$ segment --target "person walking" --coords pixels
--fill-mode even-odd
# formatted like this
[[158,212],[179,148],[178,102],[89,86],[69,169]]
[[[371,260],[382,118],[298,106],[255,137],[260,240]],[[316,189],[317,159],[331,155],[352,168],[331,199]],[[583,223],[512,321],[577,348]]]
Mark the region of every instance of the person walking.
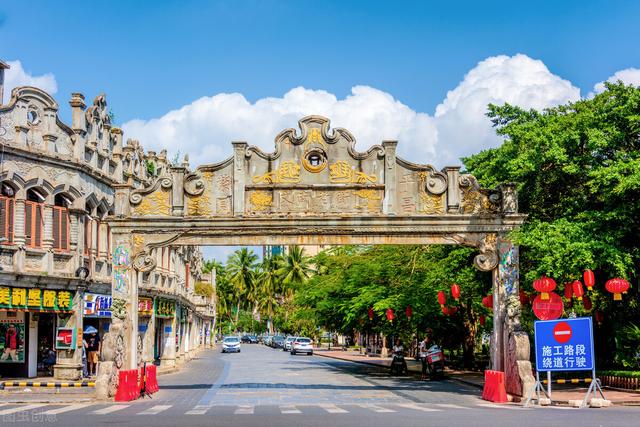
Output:
[[14,362],[19,361],[19,355],[18,351],[22,343],[17,329],[14,324],[10,324],[5,334],[5,344],[3,353],[0,359],[4,361],[10,359]]
[[88,358],[87,356],[89,376],[96,376],[97,364],[99,360],[99,356],[101,349],[101,340],[97,330],[94,327],[90,326],[84,331],[88,336],[86,340],[87,346]]
[[427,351],[429,347],[430,341],[429,335],[425,335],[424,339],[419,343],[419,347],[418,349],[419,353],[419,357],[421,361],[421,368],[422,366],[421,375],[421,380],[425,380],[427,377]]

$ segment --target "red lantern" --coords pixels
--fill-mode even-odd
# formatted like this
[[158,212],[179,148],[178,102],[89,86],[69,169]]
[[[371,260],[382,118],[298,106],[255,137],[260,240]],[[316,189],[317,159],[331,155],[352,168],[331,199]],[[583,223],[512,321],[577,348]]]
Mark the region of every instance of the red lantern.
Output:
[[457,311],[457,307],[454,306],[452,307],[443,306],[442,309],[442,313],[448,316],[450,316],[456,313]]
[[386,316],[389,322],[392,322],[394,319],[394,313],[393,309],[390,309],[390,308],[386,310]]
[[566,283],[564,286],[564,297],[570,300],[573,296],[573,285],[570,283]]
[[493,308],[493,295],[488,295],[482,299],[482,303],[486,308],[491,309]]
[[595,277],[593,271],[589,269],[585,270],[585,271],[583,275],[584,283],[589,291],[592,291],[595,283]]
[[553,291],[556,287],[556,283],[554,279],[544,276],[543,277],[534,281],[533,285],[536,290],[541,293],[541,299],[545,301],[549,299],[549,293]]
[[584,294],[584,291],[582,283],[578,280],[575,280],[572,285],[573,293],[579,301],[581,301]]
[[446,296],[444,292],[443,291],[439,291],[437,295],[437,298],[438,302],[441,306],[442,308],[446,303]]
[[459,285],[458,285],[454,283],[454,284],[451,285],[451,294],[453,298],[454,298],[457,302],[460,296],[460,289]]
[[412,313],[412,308],[410,305],[406,307],[405,313],[406,315],[409,320],[411,319],[413,312]]
[[604,316],[603,312],[598,310],[598,311],[595,312],[595,319],[596,321],[599,325],[602,324],[603,320],[604,320]]
[[593,307],[593,306],[592,302],[588,296],[585,296],[583,299],[583,306],[586,311],[590,311]]
[[484,315],[480,315],[479,319],[481,326],[485,326],[486,320],[486,316]]
[[370,321],[373,320],[374,316],[374,312],[373,308],[369,308],[368,311],[368,317]]
[[547,300],[543,300],[541,296],[536,297],[536,299],[533,304],[533,311],[536,316],[539,320],[551,320],[560,318],[564,310],[562,298],[558,294],[551,292]]
[[519,298],[521,305],[525,305],[529,302],[529,298],[527,294],[521,289],[519,291]]
[[607,291],[614,294],[614,301],[618,301],[622,300],[622,293],[626,292],[629,287],[629,283],[625,279],[619,278],[614,278],[607,281],[605,285]]

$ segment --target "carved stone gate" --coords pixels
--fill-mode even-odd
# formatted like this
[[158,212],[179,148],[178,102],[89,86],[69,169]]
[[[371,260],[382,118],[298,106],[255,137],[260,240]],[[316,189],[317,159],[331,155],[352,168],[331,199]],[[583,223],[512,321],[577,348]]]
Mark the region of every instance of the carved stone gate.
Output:
[[508,391],[522,395],[522,387],[531,380],[528,336],[519,330],[518,251],[506,238],[507,233],[521,225],[525,216],[518,213],[516,192],[513,184],[500,185],[495,189],[481,189],[473,176],[460,173],[460,167],[447,167],[439,171],[428,165],[413,164],[396,156],[397,141],[386,141],[363,152],[355,151],[355,138],[344,128],[330,129],[328,118],[309,116],[299,120],[299,131],[288,128],[275,137],[275,152],[267,153],[244,142],[233,142],[233,156],[221,163],[199,166],[192,172],[186,163],[158,171],[158,176],[149,187],[137,190],[127,185],[116,187],[116,213],[109,221],[113,237],[113,322],[111,327],[115,340],[114,358],[118,367],[133,368],[137,366],[136,338],[138,285],[156,265],[158,249],[168,245],[293,245],[390,244],[459,244],[478,248],[474,262],[478,269],[493,272],[494,326],[491,357],[493,369],[506,370]]

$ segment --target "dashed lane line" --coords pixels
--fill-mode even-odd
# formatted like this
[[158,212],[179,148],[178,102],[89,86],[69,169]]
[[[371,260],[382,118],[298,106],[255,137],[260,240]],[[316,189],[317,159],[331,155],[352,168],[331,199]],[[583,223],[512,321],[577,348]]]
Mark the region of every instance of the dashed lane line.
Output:
[[527,408],[520,406],[509,405],[507,404],[502,405],[486,403],[480,403],[476,406],[487,408],[505,409],[510,410],[530,410],[533,408]]
[[237,415],[250,415],[254,414],[254,411],[255,407],[251,405],[241,405],[235,410],[234,414]]
[[301,414],[302,412],[294,406],[292,405],[283,405],[279,407],[282,414]]
[[454,404],[447,404],[441,403],[437,403],[433,405],[436,406],[443,408],[452,409],[471,409],[468,407],[462,406]]
[[55,415],[75,410],[84,408],[93,404],[89,403],[86,403],[84,404],[74,404],[65,406],[60,408],[52,409],[42,412],[43,415]]
[[399,403],[401,404],[397,404],[397,406],[408,409],[416,410],[424,412],[438,412],[442,410],[438,409],[431,408],[414,403]]
[[210,406],[196,405],[194,408],[189,411],[186,412],[185,415],[204,415],[210,408]]
[[91,412],[94,414],[103,415],[118,411],[127,408],[132,405],[119,405],[115,404],[117,405],[113,405]]
[[350,412],[337,406],[332,404],[320,404],[319,406],[327,412],[333,414],[345,413],[349,413]]
[[137,414],[138,415],[154,415],[164,411],[172,407],[174,405],[156,405]]
[[363,404],[358,406],[360,406],[360,407],[371,410],[377,413],[392,413],[397,411],[388,408],[384,408],[376,405],[370,404]]
[[46,405],[47,404],[29,404],[31,405],[20,406],[2,410],[0,410],[0,415],[7,415],[12,414],[18,412],[30,411],[30,410],[42,407]]

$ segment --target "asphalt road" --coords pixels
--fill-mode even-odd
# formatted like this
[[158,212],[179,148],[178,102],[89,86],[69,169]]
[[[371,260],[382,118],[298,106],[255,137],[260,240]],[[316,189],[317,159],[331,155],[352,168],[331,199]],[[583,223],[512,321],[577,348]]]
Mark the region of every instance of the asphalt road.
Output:
[[376,367],[315,356],[295,355],[258,345],[244,345],[240,354],[222,354],[213,350],[204,352],[178,373],[159,377],[161,390],[150,399],[121,403],[33,404],[28,405],[0,404],[0,425],[31,425],[54,424],[62,426],[97,426],[114,425],[137,426],[348,426],[553,426],[640,426],[640,407],[615,407],[603,409],[543,408],[523,408],[517,405],[494,405],[479,399],[479,390],[453,381],[422,382],[412,378],[392,378]]

